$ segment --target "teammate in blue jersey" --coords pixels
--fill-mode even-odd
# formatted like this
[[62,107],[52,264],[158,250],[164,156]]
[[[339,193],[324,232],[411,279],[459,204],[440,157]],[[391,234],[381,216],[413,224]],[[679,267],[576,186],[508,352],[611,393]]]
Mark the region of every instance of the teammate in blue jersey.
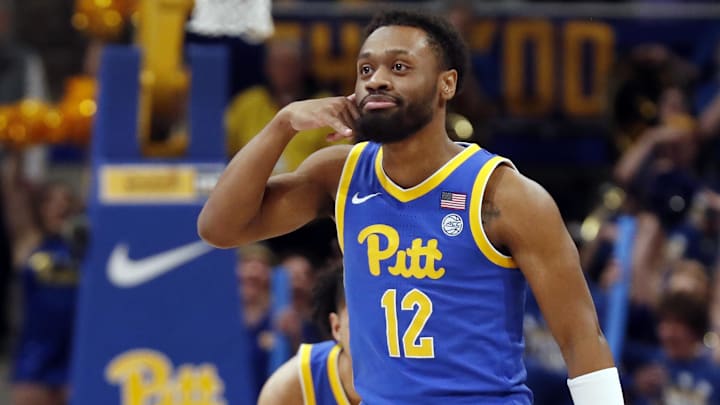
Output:
[[[197,220],[199,233],[207,242],[220,247],[230,247],[287,233],[322,215],[334,215],[344,256],[346,297],[351,331],[350,346],[356,390],[366,404],[531,404],[532,395],[524,383],[522,320],[526,282],[530,286],[568,366],[570,390],[576,404],[617,405],[623,402],[617,371],[602,332],[579,263],[577,252],[551,196],[536,183],[521,175],[509,161],[473,145],[453,143],[445,131],[446,105],[460,89],[467,64],[467,50],[459,36],[443,19],[416,13],[395,11],[379,14],[369,25],[358,57],[355,93],[350,96],[296,102],[284,107],[260,133],[235,156],[220,179]],[[338,136],[349,136],[364,141],[352,146],[333,146],[312,154],[295,172],[271,177],[272,168],[287,144],[299,130],[331,126]]]
[[359,405],[360,399],[353,386],[351,357],[346,349],[349,343],[348,318],[343,287],[343,274],[341,266],[324,272],[318,277],[313,293],[313,317],[320,327],[331,332],[334,340],[313,344],[301,344],[298,354],[281,366],[267,381],[259,398],[258,405]]

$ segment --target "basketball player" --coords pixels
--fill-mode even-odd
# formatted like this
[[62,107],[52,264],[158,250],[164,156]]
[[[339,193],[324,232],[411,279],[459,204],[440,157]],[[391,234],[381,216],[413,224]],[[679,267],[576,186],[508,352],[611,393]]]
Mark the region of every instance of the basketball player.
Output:
[[[385,12],[371,22],[358,57],[355,93],[350,96],[295,102],[282,109],[257,137],[236,155],[220,179],[198,219],[199,235],[215,246],[230,247],[287,233],[322,215],[334,215],[344,257],[346,296],[350,325],[355,388],[366,404],[530,404],[533,396],[524,383],[522,322],[526,282],[530,285],[568,366],[570,390],[576,404],[621,405],[622,395],[611,353],[598,325],[596,313],[579,265],[578,254],[552,198],[536,183],[521,175],[508,160],[475,146],[451,142],[445,130],[446,106],[462,85],[468,53],[458,34],[443,19],[409,12]],[[355,145],[327,147],[310,156],[295,172],[269,178],[276,161],[296,131],[330,125],[339,135],[365,140]]]
[[343,288],[343,279],[342,268],[338,267],[327,271],[318,277],[313,293],[314,317],[317,323],[332,334],[334,340],[313,344],[301,344],[298,354],[283,365],[268,379],[260,395],[258,405],[359,405],[360,399],[354,388],[352,380],[351,357],[346,349],[349,343],[348,318]]

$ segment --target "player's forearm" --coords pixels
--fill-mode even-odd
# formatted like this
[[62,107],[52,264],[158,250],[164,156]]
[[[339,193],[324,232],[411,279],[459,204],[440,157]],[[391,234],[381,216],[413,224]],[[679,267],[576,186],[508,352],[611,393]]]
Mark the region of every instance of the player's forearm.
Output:
[[266,127],[235,155],[223,173],[204,206],[198,218],[198,232],[205,241],[219,247],[234,247],[242,236],[244,229],[260,211],[261,206],[267,183],[280,156],[295,132],[281,111]]
[[562,353],[568,369],[568,376],[572,378],[600,370],[615,367],[610,349],[602,333],[598,331],[597,333],[588,333],[569,340],[561,345]]
[[589,328],[576,328],[576,330],[588,332],[582,333],[561,347],[568,369],[569,378],[567,382],[573,401],[574,405],[623,405],[624,401],[618,373],[614,363],[610,349],[604,337],[600,331],[589,333]]

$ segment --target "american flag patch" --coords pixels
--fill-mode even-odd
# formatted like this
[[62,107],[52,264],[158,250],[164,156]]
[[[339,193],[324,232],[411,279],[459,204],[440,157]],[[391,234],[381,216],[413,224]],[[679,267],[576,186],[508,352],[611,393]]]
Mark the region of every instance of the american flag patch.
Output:
[[458,210],[465,210],[466,200],[466,194],[461,193],[449,192],[444,191],[441,193],[440,206],[442,208]]

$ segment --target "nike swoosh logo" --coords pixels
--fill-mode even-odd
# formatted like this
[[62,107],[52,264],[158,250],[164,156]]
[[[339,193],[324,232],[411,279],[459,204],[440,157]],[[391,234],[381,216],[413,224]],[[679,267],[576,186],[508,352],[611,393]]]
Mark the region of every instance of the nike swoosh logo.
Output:
[[109,279],[116,287],[128,288],[140,285],[171,271],[188,262],[214,249],[202,241],[197,241],[138,260],[129,259],[129,249],[127,244],[119,244],[115,246],[108,260],[107,270]]
[[356,194],[352,196],[351,202],[356,205],[361,204],[372,198],[377,196],[381,194],[382,193],[377,193],[371,194],[361,197],[359,197],[359,193],[354,193]]

